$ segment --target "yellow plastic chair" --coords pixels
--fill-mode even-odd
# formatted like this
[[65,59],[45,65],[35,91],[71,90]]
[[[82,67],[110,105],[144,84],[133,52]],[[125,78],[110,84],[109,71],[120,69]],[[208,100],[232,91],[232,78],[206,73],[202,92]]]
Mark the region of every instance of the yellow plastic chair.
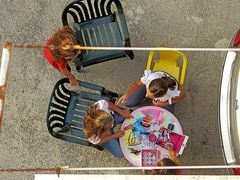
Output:
[[[179,84],[179,88],[182,88],[184,84],[185,75],[187,66],[188,63],[187,58],[184,54],[176,50],[158,50],[160,51],[151,50],[149,54],[147,65],[147,70],[152,70],[152,72],[158,71],[162,71],[167,73],[174,77],[178,82]],[[153,56],[157,54],[159,53],[159,55],[157,59],[153,59],[155,58],[157,58]]]

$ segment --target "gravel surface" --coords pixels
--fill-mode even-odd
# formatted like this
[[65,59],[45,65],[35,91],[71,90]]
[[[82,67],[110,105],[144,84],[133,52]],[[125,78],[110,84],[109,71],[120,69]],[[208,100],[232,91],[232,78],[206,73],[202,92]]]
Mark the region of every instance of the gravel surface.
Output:
[[[127,160],[115,158],[105,151],[100,152],[94,149],[54,139],[48,132],[45,121],[49,96],[55,82],[63,76],[55,71],[44,59],[42,50],[22,49],[14,49],[6,97],[4,117],[0,137],[0,168],[20,168],[39,167],[43,168],[68,165],[72,167],[101,167],[132,166]],[[126,0],[122,2],[133,47],[154,47],[162,45],[169,47],[226,47],[233,34],[239,27],[239,15],[240,7],[239,1],[220,1],[216,0],[210,1],[204,0],[200,1],[194,0],[171,1],[163,0]],[[218,118],[218,99],[220,77],[225,53],[217,52],[185,52],[189,61],[184,89],[188,92],[187,98],[176,106],[175,113],[183,128],[183,133],[190,136],[188,146],[180,160],[182,165],[224,165],[219,133]],[[54,1],[50,0],[0,0],[1,4],[0,11],[0,38],[1,44],[6,41],[11,41],[15,44],[43,44],[53,32],[61,26],[61,12],[69,1],[65,0]],[[132,62],[126,58],[99,64],[85,68],[82,73],[78,73],[72,68],[74,73],[78,79],[95,83],[106,87],[122,94],[132,82],[141,77],[145,68],[148,55],[148,51],[135,51],[135,58]],[[33,173],[0,173],[0,180],[20,180],[33,179]],[[186,170],[184,174],[203,174],[207,175],[218,174],[227,174],[227,170]],[[100,174],[141,174],[141,171],[111,171],[109,172],[96,172]]]

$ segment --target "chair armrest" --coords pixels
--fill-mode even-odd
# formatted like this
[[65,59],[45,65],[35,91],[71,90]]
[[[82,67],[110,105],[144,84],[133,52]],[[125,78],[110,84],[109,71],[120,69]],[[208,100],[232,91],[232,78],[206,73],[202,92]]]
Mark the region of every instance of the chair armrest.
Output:
[[183,63],[181,76],[179,84],[180,87],[178,88],[182,88],[184,83],[185,75],[188,62],[187,58],[182,52],[182,57]]
[[88,88],[102,92],[103,92],[105,88],[101,86],[93,84],[86,82],[85,82],[78,80],[79,87],[80,86],[87,88]]
[[57,136],[57,132],[53,130],[54,128],[58,127],[61,129],[64,125],[65,113],[67,110],[68,103],[70,99],[71,95],[71,93],[64,85],[65,83],[69,83],[69,80],[66,78],[62,78],[64,79],[61,79],[55,84],[50,96],[48,106],[46,122],[47,122],[47,126],[48,130],[52,136],[56,137]]
[[153,50],[151,50],[149,54],[149,57],[148,58],[146,70],[151,70],[151,67],[154,54],[155,51]]
[[110,91],[101,86],[85,82],[81,81],[78,80],[79,86],[92,89],[101,92],[101,95],[106,97],[109,98],[109,102],[110,100],[113,104],[119,96],[117,93]]
[[76,1],[73,1],[67,5],[64,9],[62,13],[62,22],[63,26],[68,26],[69,25],[68,22],[67,17],[67,13],[70,13],[73,17],[76,22],[78,18],[77,17],[75,13],[76,12],[70,11],[68,11],[71,6],[72,8],[73,4],[74,4],[79,0],[74,0]]
[[[48,112],[49,112],[51,104],[52,104],[52,99],[54,98],[55,90],[58,89],[61,84],[63,85],[65,83],[69,83],[69,79],[67,78],[63,78],[61,79],[55,84],[50,96],[48,107]],[[62,88],[63,88],[65,93],[69,95],[71,95],[70,91],[65,88],[65,86],[62,86]]]
[[104,88],[103,93],[102,91],[102,95],[104,95],[110,98],[118,98],[119,96],[117,93],[110,91]]
[[121,26],[123,35],[122,39],[123,37],[123,40],[127,41],[130,40],[129,33],[128,31],[125,17],[122,6],[120,2],[121,1],[114,1],[117,9],[117,12],[115,12],[116,16],[118,16],[119,19],[121,23]]
[[122,38],[125,42],[126,41],[130,40],[129,34],[127,26],[125,17],[123,13],[124,12],[115,12],[115,13],[118,18],[120,22],[120,25],[119,23],[121,30]]

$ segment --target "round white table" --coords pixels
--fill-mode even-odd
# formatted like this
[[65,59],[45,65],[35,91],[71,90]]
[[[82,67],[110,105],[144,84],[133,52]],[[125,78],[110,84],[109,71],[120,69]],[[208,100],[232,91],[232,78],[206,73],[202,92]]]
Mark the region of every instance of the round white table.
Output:
[[[121,130],[124,130],[125,127],[131,125],[129,124],[134,124],[138,118],[145,117],[146,114],[150,114],[153,118],[153,121],[157,122],[162,127],[167,128],[169,124],[170,123],[174,125],[174,129],[172,131],[177,133],[179,134],[183,134],[181,126],[179,122],[175,116],[170,112],[160,107],[152,106],[146,106],[137,109],[131,113],[134,118],[130,119],[125,119],[121,127]],[[126,129],[125,134],[123,137],[119,139],[121,148],[124,155],[129,162],[135,166],[141,166],[141,153],[134,153],[132,149],[130,147],[130,141],[135,141],[136,139],[135,140],[133,136],[132,130],[127,130]],[[167,150],[161,147],[156,145],[159,151],[160,149],[161,153],[161,159],[165,157],[169,159],[169,154]]]

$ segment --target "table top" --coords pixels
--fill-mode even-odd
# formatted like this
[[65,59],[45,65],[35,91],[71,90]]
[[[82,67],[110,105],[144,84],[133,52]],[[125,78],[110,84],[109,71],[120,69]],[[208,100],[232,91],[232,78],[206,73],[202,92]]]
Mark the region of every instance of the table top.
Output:
[[[182,134],[182,129],[180,124],[176,117],[170,112],[160,107],[152,106],[146,106],[139,108],[134,111],[131,113],[134,118],[129,119],[125,119],[121,127],[121,130],[125,130],[123,129],[131,124],[136,124],[138,120],[142,118],[143,119],[146,115],[150,115],[152,118],[152,122],[154,122],[150,124],[149,131],[150,131],[156,127],[159,127],[168,128],[169,123],[174,125],[174,129],[171,131],[178,133],[178,134]],[[139,139],[135,138],[136,137],[133,131],[129,129],[125,131],[125,135],[121,138],[119,139],[121,148],[123,153],[127,160],[135,166],[140,166],[142,165],[142,161],[141,152],[138,150],[142,148],[141,140],[140,142]],[[162,147],[161,147],[157,145],[154,146],[158,146],[153,148],[158,149],[160,151],[161,151],[159,159],[165,158],[163,157],[169,158],[169,154],[167,150]],[[157,126],[155,125],[158,124]]]

